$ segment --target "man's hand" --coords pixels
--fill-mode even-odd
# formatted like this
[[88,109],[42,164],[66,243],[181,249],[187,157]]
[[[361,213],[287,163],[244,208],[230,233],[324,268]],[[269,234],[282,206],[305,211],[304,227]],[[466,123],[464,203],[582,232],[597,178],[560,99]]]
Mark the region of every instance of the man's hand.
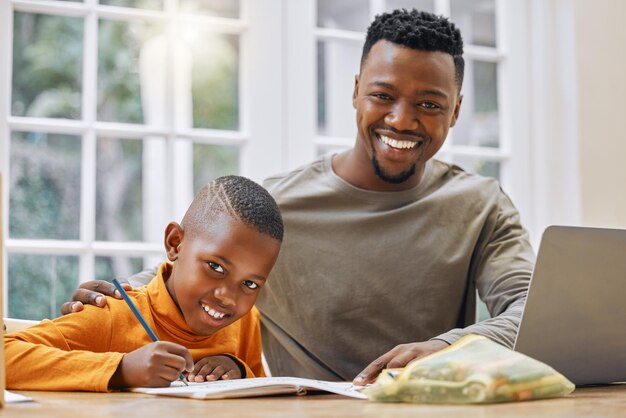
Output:
[[241,378],[241,372],[239,366],[230,357],[222,355],[215,355],[206,357],[198,361],[195,365],[193,371],[189,373],[188,378],[189,382],[196,382],[213,381],[221,379],[226,380]]
[[[62,315],[68,314],[74,312],[78,312],[83,310],[83,304],[89,304],[100,307],[104,307],[106,304],[106,296],[111,296],[120,299],[122,298],[120,294],[112,283],[101,280],[95,280],[80,284],[79,288],[72,295],[71,301],[64,303],[61,307],[61,311]],[[125,290],[132,290],[131,285],[126,282],[121,282],[122,285]]]
[[125,354],[117,369],[111,378],[109,384],[109,388],[142,387],[162,387],[169,386],[171,382],[179,379],[180,372],[193,370],[194,365],[191,353],[183,346],[175,343],[164,341],[157,341],[146,345],[129,353]]
[[397,346],[377,359],[369,365],[361,372],[357,375],[353,382],[356,385],[365,385],[373,382],[382,370],[386,368],[397,368],[406,366],[410,361],[427,355],[440,350],[450,345],[444,341],[435,339],[424,342],[401,344]]

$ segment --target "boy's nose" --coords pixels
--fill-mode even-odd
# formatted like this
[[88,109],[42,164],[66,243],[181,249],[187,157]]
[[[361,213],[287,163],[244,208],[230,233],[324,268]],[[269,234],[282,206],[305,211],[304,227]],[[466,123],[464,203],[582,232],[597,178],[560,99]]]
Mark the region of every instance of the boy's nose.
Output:
[[225,307],[236,306],[236,298],[235,296],[236,294],[229,286],[225,285],[224,286],[220,286],[215,289],[214,294],[217,300]]

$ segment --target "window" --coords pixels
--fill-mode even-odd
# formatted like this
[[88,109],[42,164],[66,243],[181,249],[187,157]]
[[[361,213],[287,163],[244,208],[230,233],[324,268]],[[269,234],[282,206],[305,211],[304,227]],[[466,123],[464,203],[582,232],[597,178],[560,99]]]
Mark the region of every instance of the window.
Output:
[[10,87],[1,102],[2,118],[0,141],[7,218],[5,222],[8,289],[7,316],[31,319],[58,316],[60,307],[82,279],[124,277],[164,260],[162,244],[164,226],[171,220],[180,220],[194,193],[207,182],[220,175],[242,173],[260,180],[252,165],[253,136],[262,137],[268,123],[251,126],[255,119],[247,117],[255,90],[242,88],[251,84],[252,68],[263,73],[270,58],[258,57],[252,53],[260,29],[276,39],[275,21],[256,24],[261,7],[248,0],[215,0],[204,2],[185,0],[137,0],[33,1],[11,0],[2,4],[0,25],[8,36],[0,51],[3,57],[2,82]]
[[259,181],[271,174],[307,163],[320,155],[343,150],[353,145],[356,131],[351,99],[367,25],[376,14],[401,7],[420,9],[450,16],[464,33],[466,66],[461,117],[438,156],[473,171],[498,178],[521,210],[529,206],[525,178],[528,155],[510,120],[512,114],[522,118],[526,103],[509,97],[523,97],[514,81],[522,53],[511,54],[523,40],[512,36],[510,26],[523,3],[496,0],[65,0],[10,0],[0,2],[0,82],[6,88],[0,89],[0,169],[3,174],[4,233],[8,304],[4,315],[29,319],[58,316],[59,306],[83,280],[123,277],[163,261],[162,236],[166,223],[180,220],[194,193],[209,180],[223,174],[239,173]]

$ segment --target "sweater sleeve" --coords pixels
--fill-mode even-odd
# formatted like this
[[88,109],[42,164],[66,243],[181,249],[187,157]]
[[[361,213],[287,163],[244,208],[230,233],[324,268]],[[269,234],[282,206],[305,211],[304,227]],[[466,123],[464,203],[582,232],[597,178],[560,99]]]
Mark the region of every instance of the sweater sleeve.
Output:
[[109,381],[122,359],[124,353],[108,352],[111,338],[111,321],[108,309],[87,306],[84,312],[73,313],[53,320],[44,320],[39,324],[19,332],[7,334],[4,340],[7,388],[21,390],[91,391],[107,392]]
[[255,306],[250,312],[241,328],[239,347],[237,358],[242,362],[246,369],[246,377],[265,377],[261,354],[262,350],[260,326],[260,314]]
[[[475,253],[475,261],[470,277],[480,297],[486,304],[492,318],[480,322],[461,329],[457,328],[435,337],[451,344],[466,335],[472,333],[485,336],[511,349],[514,343],[524,306],[534,262],[534,253],[528,239],[527,233],[521,225],[519,215],[509,198],[504,193],[500,192],[499,204],[483,230],[483,235]],[[469,286],[473,292],[474,286]]]

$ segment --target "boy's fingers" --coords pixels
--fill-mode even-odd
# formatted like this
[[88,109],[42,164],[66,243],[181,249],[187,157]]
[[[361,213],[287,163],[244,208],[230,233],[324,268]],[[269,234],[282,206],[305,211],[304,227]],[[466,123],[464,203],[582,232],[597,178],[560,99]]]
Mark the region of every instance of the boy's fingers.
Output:
[[209,375],[207,375],[206,379],[211,381],[220,379],[226,372],[226,368],[222,365],[218,365]]
[[158,343],[165,346],[168,353],[174,354],[184,359],[185,363],[184,369],[181,371],[194,372],[194,363],[193,358],[189,350],[185,347],[175,343],[162,341]]

